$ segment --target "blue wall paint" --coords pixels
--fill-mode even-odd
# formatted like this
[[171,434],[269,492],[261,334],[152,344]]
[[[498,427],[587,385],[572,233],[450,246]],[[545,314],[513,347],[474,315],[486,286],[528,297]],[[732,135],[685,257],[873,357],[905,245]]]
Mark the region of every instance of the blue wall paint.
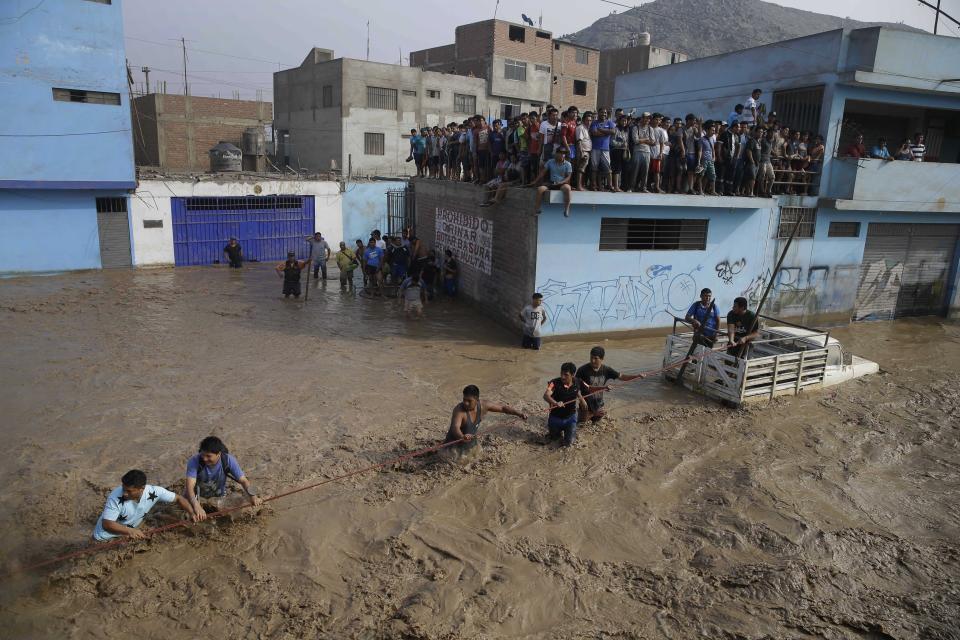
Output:
[[[785,241],[775,239],[779,218],[778,207],[736,211],[688,207],[573,206],[571,219],[563,218],[558,205],[546,205],[539,225],[536,286],[543,295],[549,318],[543,335],[556,335],[670,327],[674,316],[682,316],[704,286],[712,289],[722,314],[728,310],[734,297],[745,296],[754,308],[762,295]],[[796,318],[833,314],[840,318],[851,315],[858,304],[857,295],[863,276],[874,277],[862,269],[863,254],[870,223],[960,224],[960,214],[926,214],[836,210],[822,206],[818,211],[814,239],[795,239],[775,280],[767,313]],[[709,218],[707,251],[598,251],[601,217]],[[861,224],[857,238],[829,238],[828,232],[831,221],[855,221]],[[960,253],[955,257],[948,298],[955,309],[960,301]]]
[[[770,256],[775,243],[771,238],[771,222],[777,221],[773,209],[737,210],[700,209],[692,207],[573,206],[571,218],[563,218],[558,205],[547,205],[539,223],[536,282],[537,288],[543,295],[549,318],[544,335],[555,335],[641,329],[670,326],[674,316],[683,317],[704,286],[712,289],[722,312],[727,312],[736,296],[758,297],[769,274]],[[687,218],[710,219],[706,251],[598,251],[601,217]]]
[[56,191],[0,190],[0,273],[23,272],[44,272],[83,269],[101,268],[95,197],[99,196],[123,194],[82,191]]
[[[387,191],[403,189],[409,184],[405,181],[377,181],[368,183],[349,183],[343,196],[342,209],[344,235],[343,239],[350,248],[354,246],[355,240],[360,239],[366,243],[372,230],[379,229],[386,234],[387,226]],[[341,239],[332,239],[337,242]]]
[[[134,173],[130,110],[127,92],[121,2],[116,0],[111,4],[70,0],[47,0],[39,4],[33,0],[13,0],[0,3],[0,76],[4,77],[4,115],[0,128],[0,177],[9,181],[119,182],[132,189]],[[106,105],[53,101],[53,87],[120,93],[121,105]]]

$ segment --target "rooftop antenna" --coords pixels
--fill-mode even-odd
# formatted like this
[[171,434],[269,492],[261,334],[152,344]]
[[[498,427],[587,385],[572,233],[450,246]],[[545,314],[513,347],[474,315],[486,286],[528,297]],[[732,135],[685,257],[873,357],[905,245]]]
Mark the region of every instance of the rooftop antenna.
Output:
[[538,28],[542,28],[542,10],[541,12],[538,19]]
[[496,18],[499,6],[499,0],[496,0],[495,10],[493,15],[493,19],[496,20]]
[[145,75],[146,80],[145,87],[145,93],[148,94],[150,93],[149,76],[151,70],[148,66],[144,66],[140,69]]
[[369,61],[370,57],[370,21],[367,21],[367,32],[366,55],[366,60]]
[[182,50],[183,55],[184,93],[185,96],[189,96],[189,88],[187,78],[187,54],[185,44],[185,40],[182,36],[181,40]]

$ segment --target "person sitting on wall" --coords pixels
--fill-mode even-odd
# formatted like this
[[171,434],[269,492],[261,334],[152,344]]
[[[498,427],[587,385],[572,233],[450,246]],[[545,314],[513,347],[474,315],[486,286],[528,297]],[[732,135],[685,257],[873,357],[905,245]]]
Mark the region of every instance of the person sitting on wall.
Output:
[[242,248],[236,237],[230,237],[228,244],[224,247],[223,254],[231,268],[242,268],[243,257]]
[[713,348],[716,338],[716,333],[719,326],[719,313],[715,302],[712,298],[712,291],[708,288],[703,288],[700,293],[700,300],[692,304],[685,317],[685,321],[690,323],[695,331],[695,341],[709,349]]
[[107,499],[102,513],[96,524],[92,537],[98,541],[105,541],[123,536],[135,539],[143,539],[148,535],[138,529],[145,516],[158,502],[171,503],[176,502],[190,517],[195,523],[199,518],[189,502],[185,498],[174,493],[163,487],[146,484],[146,476],[143,471],[134,469],[124,474],[121,479],[121,485],[112,490]]
[[[559,190],[563,192],[564,202],[564,216],[569,218],[571,201],[571,189],[570,182],[572,175],[572,166],[569,161],[565,160],[565,150],[562,146],[555,150],[554,157],[545,164],[537,178],[529,186],[537,188],[535,207],[535,214],[540,214],[543,195],[549,191]],[[546,186],[542,184],[545,178],[549,178],[549,182]]]
[[737,297],[734,301],[732,310],[727,315],[727,326],[729,345],[727,349],[728,354],[738,358],[743,358],[747,353],[749,344],[759,336],[759,327],[755,313],[748,310],[748,303],[745,297]]

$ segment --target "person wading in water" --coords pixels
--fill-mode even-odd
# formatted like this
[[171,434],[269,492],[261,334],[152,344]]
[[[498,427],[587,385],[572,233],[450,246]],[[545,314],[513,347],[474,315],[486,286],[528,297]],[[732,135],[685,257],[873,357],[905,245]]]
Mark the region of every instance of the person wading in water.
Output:
[[463,390],[463,401],[454,407],[448,432],[445,442],[456,442],[462,440],[459,444],[448,447],[462,455],[477,446],[476,436],[485,412],[493,412],[516,416],[523,420],[527,420],[527,414],[509,406],[480,400],[480,393],[478,387],[474,385],[468,385]]
[[308,267],[308,261],[297,261],[295,257],[295,252],[289,251],[286,263],[281,263],[276,266],[277,275],[283,278],[283,294],[286,299],[291,295],[297,298],[301,295],[301,272]]

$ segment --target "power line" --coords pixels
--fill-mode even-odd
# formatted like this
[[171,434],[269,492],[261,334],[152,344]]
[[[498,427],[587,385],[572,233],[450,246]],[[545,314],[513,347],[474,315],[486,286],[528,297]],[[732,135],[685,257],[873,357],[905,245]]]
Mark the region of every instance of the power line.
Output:
[[[191,48],[191,52],[197,52],[226,57],[235,59],[259,62],[274,65],[278,65],[299,66],[275,60],[268,60],[234,55],[216,51],[195,48]],[[153,44],[158,46],[171,47],[181,49],[181,45],[176,45],[129,36],[125,36],[125,39]]]
[[118,130],[111,130],[103,131],[85,132],[63,133],[37,134],[12,134],[0,133],[0,137],[24,137],[28,138],[39,137],[58,137],[77,136],[96,135],[116,133],[129,133],[131,129],[122,129]]

